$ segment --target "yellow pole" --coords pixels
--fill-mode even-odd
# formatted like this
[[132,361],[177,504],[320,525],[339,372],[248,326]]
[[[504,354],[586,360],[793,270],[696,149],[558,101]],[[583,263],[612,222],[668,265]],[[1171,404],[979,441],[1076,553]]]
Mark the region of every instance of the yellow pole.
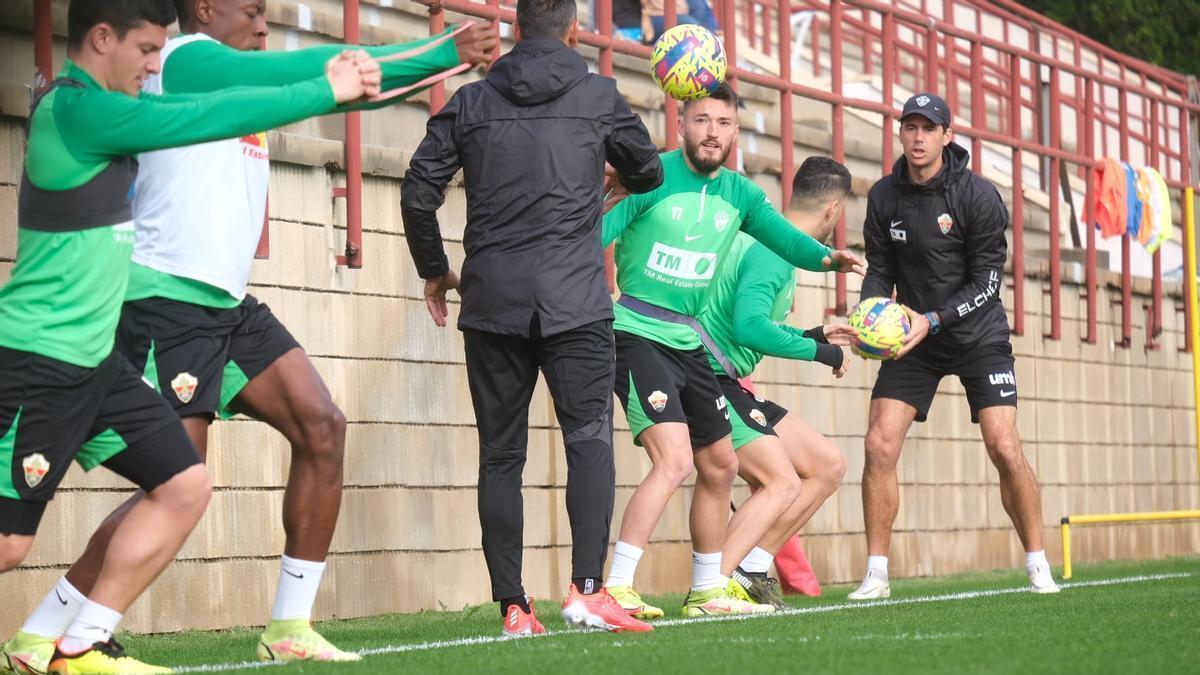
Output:
[[1185,254],[1185,268],[1184,281],[1190,316],[1190,325],[1188,329],[1191,335],[1192,349],[1193,375],[1197,454],[1197,470],[1200,471],[1200,315],[1198,315],[1198,305],[1196,281],[1197,272],[1195,215],[1194,206],[1194,190],[1190,186],[1185,189],[1185,216],[1184,223],[1188,245]]
[[1069,515],[1069,523],[1077,525],[1088,524],[1100,524],[1171,520],[1200,519],[1200,510],[1182,510],[1178,511],[1150,512],[1141,512],[1105,514]]
[[1063,558],[1063,579],[1070,579],[1072,576],[1071,553],[1071,542],[1070,525],[1067,518],[1063,518],[1061,525],[1062,548]]

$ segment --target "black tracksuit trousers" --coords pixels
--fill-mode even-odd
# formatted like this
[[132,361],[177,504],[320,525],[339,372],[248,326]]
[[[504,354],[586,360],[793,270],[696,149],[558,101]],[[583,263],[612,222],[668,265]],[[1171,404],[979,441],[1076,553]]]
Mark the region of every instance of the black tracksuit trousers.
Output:
[[556,335],[539,337],[536,318],[529,337],[504,335],[469,329],[463,329],[469,385],[479,433],[480,453],[478,501],[483,547],[495,600],[525,595],[521,581],[523,534],[522,472],[526,461],[528,438],[528,412],[539,369],[545,377],[563,435],[568,465],[566,499],[572,534],[572,578],[601,577],[607,552],[615,493],[612,425],[615,346],[610,319],[586,324]]

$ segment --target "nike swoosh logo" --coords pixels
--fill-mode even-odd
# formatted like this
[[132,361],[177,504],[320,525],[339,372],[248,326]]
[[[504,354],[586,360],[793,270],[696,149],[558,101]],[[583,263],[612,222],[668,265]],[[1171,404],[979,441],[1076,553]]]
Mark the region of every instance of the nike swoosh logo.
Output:
[[1001,391],[999,392],[1001,397],[1006,398],[1012,396],[1016,394],[1015,390],[1011,391]]
[[895,228],[899,225],[903,223],[903,221],[901,220],[896,220],[891,222],[889,228]]
[[283,571],[289,575],[294,577],[295,578],[299,579],[303,579],[305,575],[301,574],[297,574],[290,571],[283,567]]
[[56,596],[60,602],[64,606],[68,605],[68,601],[63,598],[57,589],[55,589],[55,592]]
[[690,242],[695,240],[698,239],[704,235],[695,235],[693,236],[689,235],[685,235],[685,242]]

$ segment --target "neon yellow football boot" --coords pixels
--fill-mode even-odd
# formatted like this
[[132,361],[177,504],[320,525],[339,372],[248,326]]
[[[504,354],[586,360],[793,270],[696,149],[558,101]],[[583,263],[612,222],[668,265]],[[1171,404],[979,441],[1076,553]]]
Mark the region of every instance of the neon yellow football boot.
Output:
[[682,615],[689,618],[718,615],[738,615],[768,613],[774,612],[774,606],[757,604],[731,595],[728,586],[701,591],[690,591],[682,608]]
[[0,673],[15,673],[19,675],[40,675],[47,672],[51,658],[54,653],[54,639],[31,633],[19,631],[0,650]]
[[606,587],[609,593],[625,611],[635,618],[643,621],[662,618],[666,612],[660,608],[646,603],[637,591],[632,586],[626,585],[624,586],[614,586]]
[[359,661],[362,657],[358,654],[341,650],[334,646],[312,628],[311,623],[305,619],[271,621],[262,634],[257,649],[257,656],[260,661],[331,661],[340,662]]
[[119,674],[144,675],[172,673],[172,669],[147,664],[126,655],[122,646],[113,638],[104,643],[95,643],[92,648],[78,654],[68,655],[56,649],[50,661],[47,672],[50,675],[115,675]]

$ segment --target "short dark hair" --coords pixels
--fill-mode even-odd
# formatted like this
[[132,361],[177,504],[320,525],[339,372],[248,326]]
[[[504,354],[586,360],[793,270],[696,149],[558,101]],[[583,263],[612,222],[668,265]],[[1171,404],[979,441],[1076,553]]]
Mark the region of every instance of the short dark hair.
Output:
[[166,27],[176,20],[176,12],[171,0],[71,0],[68,11],[68,46],[73,49],[81,47],[88,32],[96,25],[106,23],[112,26],[122,40],[127,32],[144,22]]
[[520,29],[522,39],[550,38],[561,39],[565,36],[572,23],[577,20],[577,8],[575,0],[517,0],[516,21]]
[[736,110],[739,104],[739,99],[735,90],[727,82],[721,82],[716,88],[705,97],[698,99],[685,101],[683,107],[683,112],[686,112],[689,107],[700,101],[707,99],[713,99],[726,102]]
[[845,199],[851,191],[851,176],[847,168],[841,163],[827,157],[819,156],[811,156],[804,161],[796,172],[792,183],[791,208],[798,210],[807,210],[834,199]]

